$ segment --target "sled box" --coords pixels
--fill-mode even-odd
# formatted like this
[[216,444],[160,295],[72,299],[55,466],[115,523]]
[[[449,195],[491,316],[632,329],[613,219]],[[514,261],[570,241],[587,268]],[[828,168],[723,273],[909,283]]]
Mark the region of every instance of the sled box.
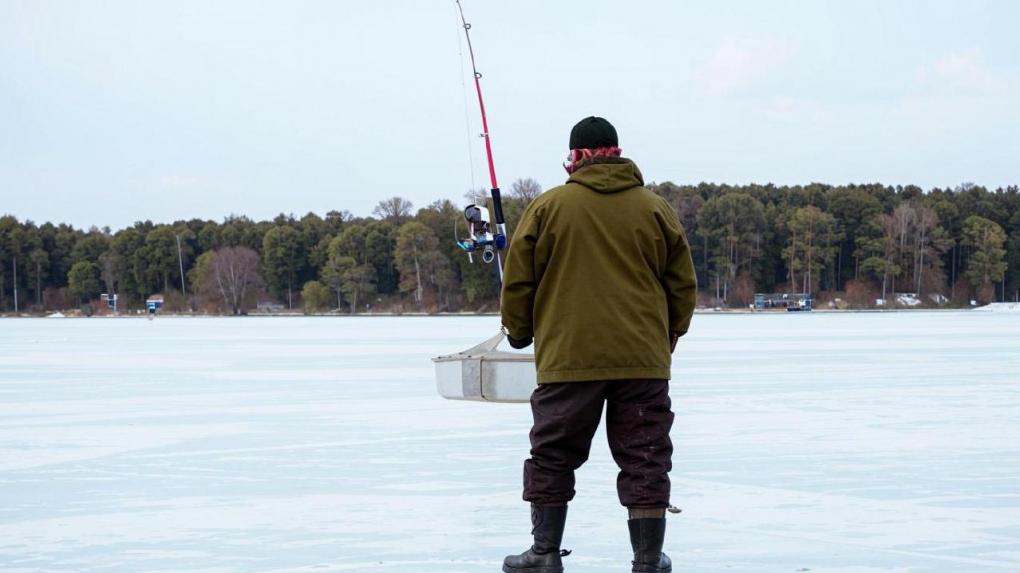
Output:
[[506,337],[501,333],[472,348],[453,354],[432,358],[435,365],[437,389],[441,396],[448,399],[512,403],[529,401],[533,390],[537,387],[537,376],[533,354],[516,353],[496,350],[498,346]]

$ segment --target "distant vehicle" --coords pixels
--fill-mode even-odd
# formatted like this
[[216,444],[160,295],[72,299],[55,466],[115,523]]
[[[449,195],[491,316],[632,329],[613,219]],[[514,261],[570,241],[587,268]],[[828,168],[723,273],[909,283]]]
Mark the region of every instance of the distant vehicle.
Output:
[[895,296],[895,303],[900,306],[913,307],[921,305],[922,301],[918,298],[916,293],[897,293]]

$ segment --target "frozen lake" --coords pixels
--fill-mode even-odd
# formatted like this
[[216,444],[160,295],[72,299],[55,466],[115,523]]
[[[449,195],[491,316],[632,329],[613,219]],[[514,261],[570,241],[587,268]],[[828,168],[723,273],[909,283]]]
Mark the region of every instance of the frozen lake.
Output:
[[[0,571],[14,572],[314,572],[357,571],[449,573],[498,572],[503,556],[529,545],[529,511],[520,498],[521,466],[528,449],[529,407],[444,401],[435,394],[430,357],[472,346],[498,329],[497,317],[308,318],[17,319],[0,319]],[[678,348],[674,366],[674,501],[685,513],[670,518],[666,548],[679,572],[959,572],[1020,570],[1020,314],[921,312],[872,314],[699,315]],[[589,462],[581,469],[564,539],[567,572],[630,571],[625,511],[616,502],[614,465],[600,431]]]

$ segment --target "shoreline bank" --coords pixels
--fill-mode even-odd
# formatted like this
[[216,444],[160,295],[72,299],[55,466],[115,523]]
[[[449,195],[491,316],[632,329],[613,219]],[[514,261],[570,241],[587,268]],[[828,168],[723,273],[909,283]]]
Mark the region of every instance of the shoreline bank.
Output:
[[[866,309],[816,309],[809,311],[762,310],[740,309],[697,309],[694,314],[701,315],[779,315],[873,313],[926,313],[971,312],[1020,312],[1020,303],[993,303],[982,307]],[[319,313],[289,312],[267,313],[252,313],[241,315],[198,313],[160,312],[155,318],[284,318],[307,317],[332,318],[377,317],[490,317],[500,316],[498,312],[442,312],[438,313],[416,312],[370,312],[354,314],[333,312]],[[54,312],[45,314],[29,313],[0,313],[0,319],[8,318],[37,319],[43,318],[96,319],[148,319],[147,313],[123,313],[86,316],[77,312]]]

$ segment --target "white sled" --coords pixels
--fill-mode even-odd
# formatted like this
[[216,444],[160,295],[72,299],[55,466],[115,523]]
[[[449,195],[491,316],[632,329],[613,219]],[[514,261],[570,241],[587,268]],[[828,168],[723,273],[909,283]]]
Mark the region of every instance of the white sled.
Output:
[[532,391],[538,386],[534,355],[496,350],[506,336],[501,333],[476,346],[454,354],[434,358],[436,373],[437,390],[441,396],[448,399],[512,403],[529,401]]

